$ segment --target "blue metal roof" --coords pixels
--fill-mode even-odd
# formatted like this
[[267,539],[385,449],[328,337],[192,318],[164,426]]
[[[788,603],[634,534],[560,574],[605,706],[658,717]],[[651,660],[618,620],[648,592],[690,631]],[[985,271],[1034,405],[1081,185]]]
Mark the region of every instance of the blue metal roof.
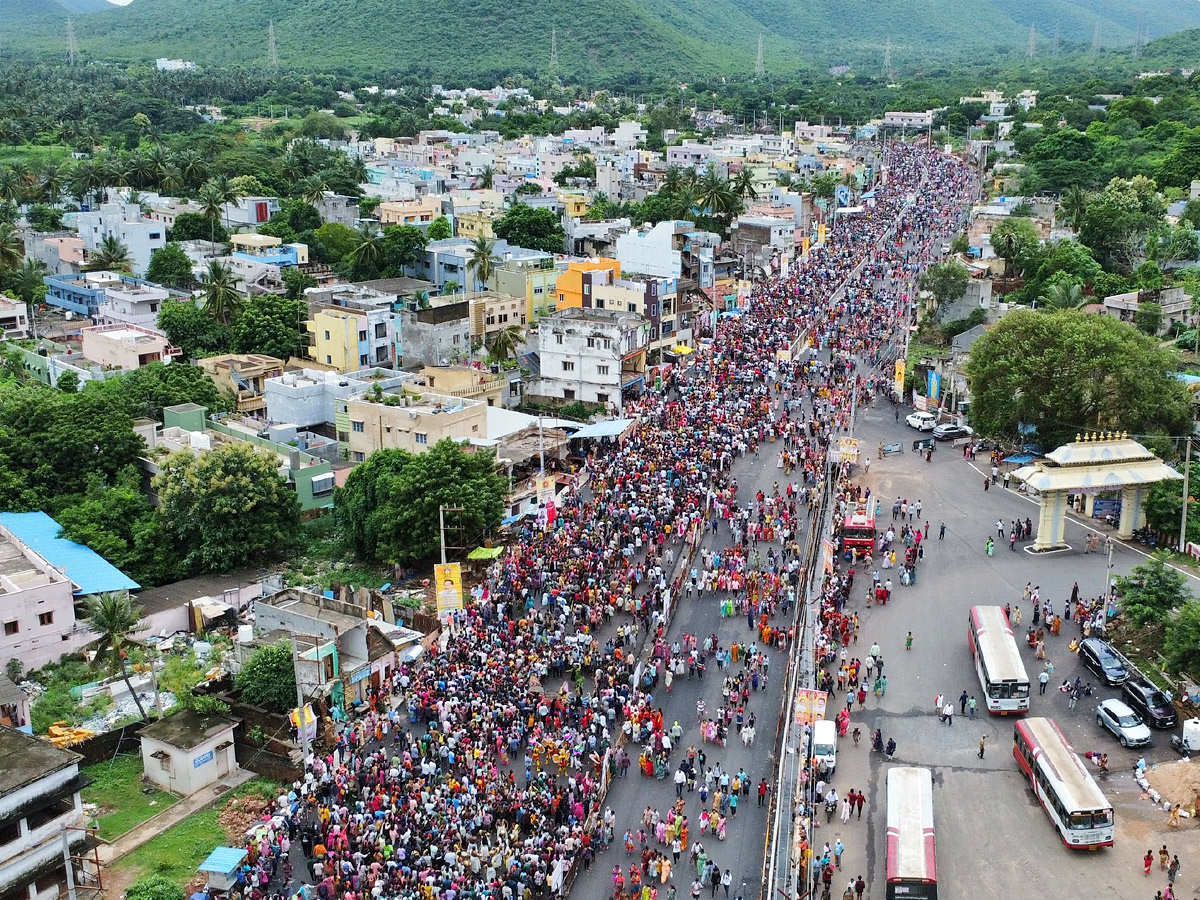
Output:
[[247,855],[247,850],[229,847],[217,846],[196,871],[228,874],[233,872]]
[[623,433],[633,422],[633,418],[623,418],[619,419],[608,420],[589,425],[574,433],[573,438],[596,438],[617,436]]
[[109,591],[136,590],[141,586],[89,548],[58,536],[62,527],[45,512],[11,513],[0,513],[0,524],[22,542],[69,578],[76,587],[75,594],[86,595]]

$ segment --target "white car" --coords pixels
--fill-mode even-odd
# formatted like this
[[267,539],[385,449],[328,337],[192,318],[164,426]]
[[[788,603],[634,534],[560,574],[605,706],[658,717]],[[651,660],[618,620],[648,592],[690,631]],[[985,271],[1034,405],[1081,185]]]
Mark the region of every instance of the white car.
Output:
[[1119,698],[1104,699],[1096,708],[1097,724],[1107,729],[1117,736],[1120,744],[1124,747],[1147,745],[1151,743],[1151,731],[1140,716]]
[[907,425],[921,431],[932,431],[937,423],[937,418],[932,414],[927,412],[917,411],[907,416],[905,420]]

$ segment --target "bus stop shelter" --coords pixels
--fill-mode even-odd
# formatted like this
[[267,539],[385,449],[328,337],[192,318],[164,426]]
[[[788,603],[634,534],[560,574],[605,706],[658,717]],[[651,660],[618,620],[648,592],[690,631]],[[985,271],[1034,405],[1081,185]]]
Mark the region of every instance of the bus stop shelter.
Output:
[[1037,493],[1040,506],[1037,534],[1031,549],[1036,552],[1065,548],[1064,528],[1069,495],[1090,495],[1119,492],[1121,497],[1121,511],[1117,534],[1120,539],[1130,539],[1134,530],[1144,526],[1145,520],[1143,505],[1151,487],[1161,481],[1182,480],[1183,476],[1125,433],[1099,432],[1076,436],[1076,441],[1061,446],[1046,456],[1014,471],[1012,477]]

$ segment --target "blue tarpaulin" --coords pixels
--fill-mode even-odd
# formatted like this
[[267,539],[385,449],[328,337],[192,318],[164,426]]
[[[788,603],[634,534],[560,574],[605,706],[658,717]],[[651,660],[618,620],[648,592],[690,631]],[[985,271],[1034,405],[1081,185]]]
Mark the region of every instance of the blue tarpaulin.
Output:
[[623,418],[598,422],[584,427],[571,436],[575,439],[584,438],[598,438],[620,436],[635,420],[631,418]]
[[111,591],[138,590],[139,585],[102,557],[89,548],[58,536],[62,527],[45,512],[11,513],[0,513],[0,524],[26,545],[63,573],[75,584],[77,594],[88,595]]
[[237,848],[217,846],[196,871],[228,874],[233,872],[247,855],[247,850]]
[[1004,458],[1004,462],[1019,465],[1024,465],[1030,463],[1034,460],[1034,456],[1027,454],[1022,454]]

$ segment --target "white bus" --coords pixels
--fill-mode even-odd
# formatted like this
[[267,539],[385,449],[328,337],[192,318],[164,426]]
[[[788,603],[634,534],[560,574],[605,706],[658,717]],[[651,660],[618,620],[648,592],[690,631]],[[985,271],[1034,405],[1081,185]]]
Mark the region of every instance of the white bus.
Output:
[[933,822],[932,779],[930,770],[916,767],[896,767],[888,770],[886,784],[886,900],[937,900],[935,836]]
[[1007,617],[1000,606],[975,606],[970,609],[968,625],[968,639],[988,712],[1001,715],[1026,713],[1029,709],[1030,683]]
[[1015,724],[1013,754],[1022,772],[1029,778],[1032,791],[1057,829],[1064,844],[1071,849],[1093,849],[1114,844],[1114,819],[1112,807],[1055,722],[1049,718],[1031,717]]

